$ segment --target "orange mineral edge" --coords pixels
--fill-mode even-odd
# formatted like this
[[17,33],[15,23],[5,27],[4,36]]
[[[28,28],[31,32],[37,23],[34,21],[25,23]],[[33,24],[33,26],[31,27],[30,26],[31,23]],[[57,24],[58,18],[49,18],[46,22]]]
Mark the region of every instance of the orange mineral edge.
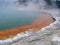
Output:
[[0,32],[0,39],[6,39],[12,37],[13,37],[17,34],[23,32],[28,31],[28,29],[33,29],[33,31],[37,31],[42,28],[49,25],[49,24],[54,22],[55,21],[52,16],[51,14],[43,12],[43,13],[39,18],[34,21],[33,21],[31,25],[27,25],[19,26],[14,28],[8,29],[1,31]]

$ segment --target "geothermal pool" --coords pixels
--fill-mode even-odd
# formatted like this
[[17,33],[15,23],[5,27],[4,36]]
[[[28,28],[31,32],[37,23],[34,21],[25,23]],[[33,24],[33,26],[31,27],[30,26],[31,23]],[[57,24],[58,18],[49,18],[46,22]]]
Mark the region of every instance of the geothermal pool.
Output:
[[[22,5],[18,4],[18,5],[14,3],[14,0],[1,0],[0,7],[0,34],[0,39],[6,39],[10,37],[14,37],[16,34],[27,31],[30,29],[33,29],[33,31],[37,31],[46,26],[47,26],[55,21],[52,16],[53,15],[47,12],[44,12],[40,10],[40,6],[43,10],[42,5],[41,6],[39,2],[39,5],[34,3],[33,5],[34,0],[32,3],[26,3],[29,5],[25,6],[27,5]],[[1,31],[1,30],[3,30],[5,31]],[[41,1],[40,0],[40,2],[41,2]],[[44,5],[44,4],[43,3],[43,5]]]
[[18,26],[29,24],[30,24],[36,19],[39,17],[39,13],[32,11],[20,11],[9,8],[4,7],[0,7],[0,30],[2,30],[12,28]]
[[[14,27],[21,26],[21,25],[31,24],[34,20],[37,19],[38,17],[40,17],[40,13],[37,13],[37,12],[31,10],[34,10],[36,6],[34,7],[34,5],[30,6],[27,7],[26,10],[19,10],[19,8],[15,8],[19,6],[15,2],[19,0],[0,0],[0,30],[9,29]],[[24,9],[25,7],[23,6],[22,9]],[[30,11],[29,10],[27,10],[27,8],[29,9],[31,9]],[[34,9],[31,9],[31,7],[33,8],[34,7]],[[29,3],[30,4],[30,3]]]

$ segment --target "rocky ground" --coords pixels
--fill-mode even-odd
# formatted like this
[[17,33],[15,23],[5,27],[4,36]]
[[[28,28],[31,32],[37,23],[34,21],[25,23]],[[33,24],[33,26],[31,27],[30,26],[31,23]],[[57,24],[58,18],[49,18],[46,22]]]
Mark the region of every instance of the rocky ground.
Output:
[[[13,43],[12,45],[56,45],[57,44],[58,45],[59,42],[60,42],[60,40],[58,40],[60,37],[59,36],[60,36],[60,33],[59,34],[60,30],[59,29],[56,29],[56,30],[55,29],[52,29],[51,28],[49,29],[47,28],[47,30],[43,31],[41,33],[40,32],[36,34],[36,33],[30,36],[30,37],[27,37],[20,40],[18,42]],[[60,45],[60,44],[59,44]]]

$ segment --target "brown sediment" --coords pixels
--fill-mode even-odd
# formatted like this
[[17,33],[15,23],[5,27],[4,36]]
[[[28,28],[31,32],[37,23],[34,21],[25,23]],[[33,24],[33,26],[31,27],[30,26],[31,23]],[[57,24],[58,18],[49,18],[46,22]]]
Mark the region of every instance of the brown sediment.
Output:
[[29,29],[34,29],[32,30],[37,31],[42,28],[49,25],[50,23],[54,22],[54,20],[52,16],[50,15],[52,14],[46,13],[44,12],[39,18],[32,22],[32,24],[30,25],[19,26],[14,28],[8,29],[1,31],[0,32],[0,39],[6,39],[14,36],[19,33],[27,31]]

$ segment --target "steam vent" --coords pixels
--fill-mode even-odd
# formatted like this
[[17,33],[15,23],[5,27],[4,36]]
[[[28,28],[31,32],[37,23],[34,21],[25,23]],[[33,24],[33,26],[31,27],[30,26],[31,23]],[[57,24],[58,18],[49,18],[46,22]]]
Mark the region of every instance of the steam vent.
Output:
[[[60,33],[59,34],[60,30],[59,32],[60,26],[60,22],[59,24],[60,19],[59,14],[59,4],[56,3],[60,1],[45,0],[0,0],[0,45],[55,45],[55,44],[59,45],[57,44],[59,43],[59,44],[60,45],[60,44],[59,41],[60,43],[60,36],[58,36]],[[57,42],[56,44],[56,40],[57,40],[58,43]]]

